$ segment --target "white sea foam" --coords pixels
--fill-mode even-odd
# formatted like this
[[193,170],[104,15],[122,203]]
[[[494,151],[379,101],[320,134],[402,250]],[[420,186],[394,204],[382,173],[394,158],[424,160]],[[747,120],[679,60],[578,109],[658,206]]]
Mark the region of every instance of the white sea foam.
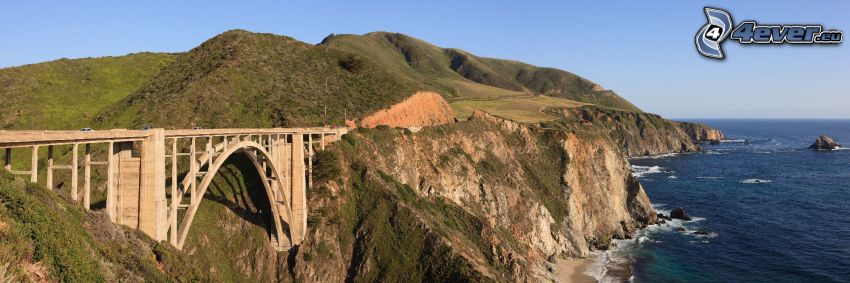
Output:
[[[678,219],[667,220],[665,224],[660,224],[650,225],[643,229],[637,231],[631,239],[614,240],[612,248],[606,251],[596,251],[596,260],[590,262],[587,267],[585,274],[594,278],[599,282],[618,282],[627,281],[631,282],[631,278],[623,278],[625,272],[629,272],[634,260],[632,255],[644,246],[661,244],[661,240],[656,240],[658,234],[677,233],[675,234],[694,238],[688,242],[695,244],[709,244],[708,239],[718,237],[718,233],[710,232],[702,236],[694,233],[702,230],[695,226],[697,222],[707,220],[703,217],[692,216],[692,221],[685,221]],[[663,203],[652,203],[652,207],[659,213],[669,215],[670,210],[664,208],[669,206]],[[678,231],[682,228],[686,228],[684,232]]]
[[633,260],[630,255],[634,250],[636,245],[634,244],[635,240],[616,240],[615,243],[616,246],[609,250],[595,252],[596,256],[596,260],[588,263],[585,274],[592,277],[598,282],[621,282],[626,281],[631,282],[631,276],[628,278],[622,278],[624,274],[631,273],[631,267]]
[[720,141],[722,143],[741,143],[746,142],[746,139],[725,139]]
[[667,177],[670,179],[678,179],[678,177],[674,175],[671,175]]
[[722,179],[723,177],[707,176],[699,176],[695,178],[699,179]]
[[688,231],[688,235],[691,235],[697,238],[714,238],[718,236],[718,234],[714,232],[708,232],[708,234],[695,234],[696,231]]
[[762,179],[752,178],[750,179],[740,180],[739,183],[748,184],[754,184],[767,183],[771,183],[772,181],[773,180]]
[[679,153],[668,153],[666,154],[654,155],[644,156],[632,157],[629,159],[656,159],[663,158],[674,157],[679,155]]
[[669,173],[674,173],[671,171],[667,171],[663,168],[659,166],[646,166],[632,165],[633,172],[633,176],[638,177],[643,177],[646,175],[651,174],[662,173],[666,172]]

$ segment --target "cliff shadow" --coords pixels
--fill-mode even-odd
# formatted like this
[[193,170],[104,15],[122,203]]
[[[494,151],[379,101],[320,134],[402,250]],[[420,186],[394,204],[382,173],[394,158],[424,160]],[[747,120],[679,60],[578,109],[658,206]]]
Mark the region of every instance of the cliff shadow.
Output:
[[223,205],[236,215],[250,223],[263,228],[271,236],[273,223],[270,202],[258,172],[248,157],[242,154],[234,154],[228,158],[215,177],[204,196],[204,200],[209,200]]

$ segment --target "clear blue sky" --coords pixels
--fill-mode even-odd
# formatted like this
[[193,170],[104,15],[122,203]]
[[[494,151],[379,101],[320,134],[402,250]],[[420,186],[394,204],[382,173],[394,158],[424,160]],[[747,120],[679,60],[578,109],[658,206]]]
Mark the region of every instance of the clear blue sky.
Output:
[[850,118],[850,42],[834,47],[793,46],[769,47],[744,47],[728,42],[724,44],[727,60],[718,62],[702,58],[694,49],[693,35],[705,22],[703,6],[713,6],[728,9],[736,22],[750,18],[766,24],[821,24],[850,33],[850,1],[656,1],[643,5],[635,1],[591,1],[580,3],[513,1],[381,1],[301,1],[286,3],[281,1],[106,1],[14,1],[0,4],[0,68],[63,58],[95,57],[143,51],[179,52],[189,50],[209,38],[226,30],[235,28],[286,35],[310,43],[317,43],[329,33],[361,34],[373,31],[389,31],[405,33],[441,46],[461,48],[481,56],[514,59],[541,66],[556,67],[576,73],[614,90],[643,109],[671,118],[770,117],[815,118]]

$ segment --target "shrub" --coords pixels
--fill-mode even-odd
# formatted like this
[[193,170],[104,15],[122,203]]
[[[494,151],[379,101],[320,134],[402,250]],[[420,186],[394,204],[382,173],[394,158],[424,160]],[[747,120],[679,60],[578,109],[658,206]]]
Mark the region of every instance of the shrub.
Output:
[[316,153],[315,160],[313,164],[313,168],[314,180],[319,184],[339,178],[341,170],[339,158],[338,154],[332,150],[326,150],[324,151],[320,151]]
[[345,70],[353,73],[357,73],[361,72],[364,68],[364,64],[361,58],[353,55],[339,60],[339,66]]

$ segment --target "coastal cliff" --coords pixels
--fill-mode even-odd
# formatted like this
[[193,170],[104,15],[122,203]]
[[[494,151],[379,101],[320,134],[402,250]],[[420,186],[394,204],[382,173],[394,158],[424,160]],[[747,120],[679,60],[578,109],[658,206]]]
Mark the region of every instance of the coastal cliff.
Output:
[[699,123],[677,122],[680,128],[684,130],[692,140],[699,142],[707,141],[710,142],[717,142],[726,139],[724,135],[721,131],[712,128],[706,125]]
[[671,121],[650,113],[621,111],[592,106],[587,106],[576,108],[564,108],[549,111],[562,116],[562,120],[547,123],[543,126],[590,132],[607,136],[617,143],[625,154],[630,157],[650,156],[673,153],[696,152],[700,150],[699,143],[703,141],[718,141],[724,138],[722,132],[701,124]]
[[655,214],[646,195],[617,146],[604,139],[580,133],[535,129],[477,111],[471,120],[453,124],[426,128],[417,133],[385,127],[356,130],[321,154],[317,161],[317,187],[310,196],[312,225],[306,240],[290,263],[294,281],[340,281],[409,280],[534,281],[553,278],[546,264],[548,257],[583,257],[593,250],[606,248],[612,239],[627,237],[638,228],[655,222]]

